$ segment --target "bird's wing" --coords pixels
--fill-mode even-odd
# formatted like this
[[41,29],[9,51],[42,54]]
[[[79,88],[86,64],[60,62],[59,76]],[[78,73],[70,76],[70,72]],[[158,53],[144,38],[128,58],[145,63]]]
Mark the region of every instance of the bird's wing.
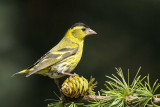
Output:
[[52,65],[56,64],[56,63],[61,61],[68,57],[76,54],[79,48],[77,47],[73,48],[63,48],[56,51],[52,51],[54,52],[50,51],[48,52],[36,62],[33,66],[29,68],[30,70],[30,72],[25,76],[27,77],[35,73],[48,67]]

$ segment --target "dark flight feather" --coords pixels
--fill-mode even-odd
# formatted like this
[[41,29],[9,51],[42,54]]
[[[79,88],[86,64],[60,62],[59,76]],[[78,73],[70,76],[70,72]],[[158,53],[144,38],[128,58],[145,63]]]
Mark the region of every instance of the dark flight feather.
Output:
[[[49,53],[44,55],[46,56],[41,57],[41,59],[36,62],[35,66],[33,66],[33,71],[31,71],[25,76],[28,77],[33,74],[39,71],[51,66],[63,60],[68,57],[76,54],[79,48],[78,47],[76,48],[71,48],[74,49],[67,52],[66,50],[66,53],[61,55],[61,56],[62,57],[58,59],[54,58],[55,59],[51,58],[47,58],[48,55],[49,57],[51,53],[53,56],[53,53],[47,52]],[[57,55],[58,58],[60,55],[58,54]],[[64,50],[66,49],[62,49],[60,50]],[[48,59],[45,61],[43,60]],[[30,69],[32,69],[31,67]]]

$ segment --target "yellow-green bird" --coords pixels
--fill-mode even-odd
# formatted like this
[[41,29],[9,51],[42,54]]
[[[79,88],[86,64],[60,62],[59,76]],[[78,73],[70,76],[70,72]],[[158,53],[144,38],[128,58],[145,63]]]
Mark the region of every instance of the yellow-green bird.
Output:
[[85,37],[89,35],[96,34],[98,34],[83,23],[76,23],[70,28],[60,42],[48,52],[43,56],[34,64],[28,68],[19,72],[14,74],[13,76],[19,74],[27,73],[26,77],[28,77],[33,74],[40,74],[45,76],[49,76],[50,78],[57,79],[62,77],[66,75],[73,75],[69,73],[72,71],[73,71],[79,62],[82,56],[84,41]]

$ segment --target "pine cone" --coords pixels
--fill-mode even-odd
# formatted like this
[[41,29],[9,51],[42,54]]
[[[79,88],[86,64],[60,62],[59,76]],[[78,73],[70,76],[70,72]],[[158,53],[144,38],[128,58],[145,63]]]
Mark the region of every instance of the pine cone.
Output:
[[64,95],[71,98],[77,98],[81,96],[84,96],[86,92],[88,89],[88,81],[82,76],[83,77],[75,76],[73,77],[67,78],[62,85],[62,86],[61,90]]

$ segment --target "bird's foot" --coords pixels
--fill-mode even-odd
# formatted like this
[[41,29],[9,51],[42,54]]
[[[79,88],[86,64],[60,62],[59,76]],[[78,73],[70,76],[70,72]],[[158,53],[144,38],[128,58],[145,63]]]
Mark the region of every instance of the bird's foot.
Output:
[[75,74],[67,73],[62,73],[62,74],[70,76],[69,79],[71,82],[71,78],[75,76],[80,76],[78,74],[74,73]]
[[58,79],[54,79],[55,84],[56,84],[60,91],[60,89],[61,89],[59,84],[59,80]]
[[80,76],[78,74],[74,73],[75,74],[67,73],[62,73],[62,74],[74,77],[75,76]]
[[69,77],[70,82],[72,78],[72,77],[77,76],[79,77],[79,75],[75,73],[73,74]]
[[75,76],[79,76],[79,75],[75,73],[71,75],[74,77]]

